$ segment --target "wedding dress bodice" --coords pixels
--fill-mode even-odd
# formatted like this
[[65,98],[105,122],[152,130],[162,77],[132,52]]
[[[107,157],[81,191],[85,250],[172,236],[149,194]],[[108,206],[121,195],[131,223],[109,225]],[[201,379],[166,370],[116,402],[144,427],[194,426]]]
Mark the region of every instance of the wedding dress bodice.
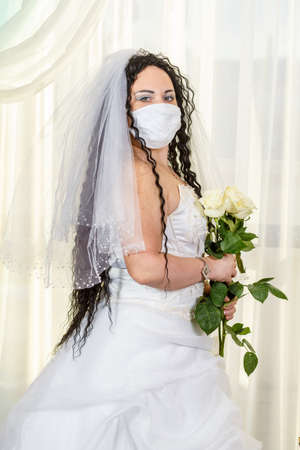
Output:
[[[128,273],[123,257],[115,262],[112,266],[109,273],[111,279],[110,284],[111,302],[134,303],[138,303],[144,306],[153,308],[170,313],[174,313],[190,321],[190,309],[194,305],[195,299],[201,295],[203,291],[203,282],[198,282],[193,285],[180,289],[170,291],[166,291],[137,283]],[[180,184],[178,186],[180,197],[179,203],[176,209],[167,217],[166,226],[168,253],[178,256],[185,257],[190,257],[201,256],[204,251],[204,243],[207,231],[207,224],[206,219],[194,203],[197,197],[192,188],[188,185]],[[164,252],[165,237],[163,236],[161,252]]]

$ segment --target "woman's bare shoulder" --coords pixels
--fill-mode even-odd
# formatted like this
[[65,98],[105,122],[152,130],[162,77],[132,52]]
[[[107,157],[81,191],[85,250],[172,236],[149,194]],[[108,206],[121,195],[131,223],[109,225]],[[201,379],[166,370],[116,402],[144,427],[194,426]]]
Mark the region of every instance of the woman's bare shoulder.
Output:
[[143,232],[147,250],[160,251],[161,245],[161,201],[159,195],[158,188],[155,183],[155,176],[150,165],[138,162],[136,166],[137,190],[139,199]]
[[135,162],[135,168],[137,184],[138,192],[140,193],[144,192],[148,192],[148,194],[152,193],[153,195],[157,196],[157,187],[155,184],[155,176],[152,169],[152,166],[148,163],[143,162],[144,161],[139,161],[139,160]]

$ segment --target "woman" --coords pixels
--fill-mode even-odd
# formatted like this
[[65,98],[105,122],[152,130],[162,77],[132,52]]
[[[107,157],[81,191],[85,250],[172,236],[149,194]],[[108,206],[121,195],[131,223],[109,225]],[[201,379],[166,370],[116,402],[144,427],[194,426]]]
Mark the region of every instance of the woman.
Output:
[[[194,110],[193,93],[187,80],[167,58],[144,51],[123,50],[109,56],[90,89],[97,101],[97,114],[87,122],[92,128],[87,153],[81,148],[80,157],[89,160],[84,172],[80,161],[77,176],[66,175],[67,183],[62,183],[58,192],[56,200],[66,198],[54,221],[52,244],[62,228],[71,224],[65,205],[75,205],[74,181],[80,188],[80,200],[77,212],[75,245],[73,251],[73,286],[68,329],[55,348],[56,354],[30,386],[9,414],[0,437],[0,446],[2,450],[68,449],[72,450],[127,449],[184,450],[195,449],[259,449],[262,445],[242,430],[240,411],[230,398],[229,385],[221,357],[213,355],[213,342],[190,317],[190,310],[203,291],[204,267],[209,271],[209,279],[230,282],[237,272],[233,255],[225,255],[221,260],[210,257],[203,258],[206,221],[193,202],[201,196],[201,187],[191,166],[190,142],[191,115]],[[223,308],[228,321],[234,317],[235,303]],[[80,356],[74,359],[74,349],[81,332],[79,343]],[[104,310],[107,305],[109,310],[110,328]],[[84,95],[86,104],[93,110],[88,96]],[[73,149],[74,162],[79,154]]]

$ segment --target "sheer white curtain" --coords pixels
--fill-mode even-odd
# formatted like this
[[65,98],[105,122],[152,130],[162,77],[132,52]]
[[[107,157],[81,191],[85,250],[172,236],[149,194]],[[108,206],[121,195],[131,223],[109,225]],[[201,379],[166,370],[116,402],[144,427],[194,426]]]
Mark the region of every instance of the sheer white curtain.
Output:
[[[243,352],[228,339],[226,345],[226,364],[235,400],[241,405],[246,429],[263,442],[266,450],[297,449],[297,438],[300,434],[300,353],[299,349],[300,333],[297,322],[300,312],[297,278],[300,267],[300,214],[298,204],[300,181],[300,132],[296,124],[300,111],[300,3],[295,0],[214,0],[153,0],[149,2],[141,0],[49,1],[41,8],[37,1],[10,2],[10,7],[2,11],[0,23],[0,159],[0,220],[4,217],[11,195],[11,188],[26,140],[46,119],[65,91],[88,67],[108,53],[124,47],[140,47],[164,53],[188,75],[196,92],[196,98],[225,178],[226,184],[234,184],[251,197],[259,208],[248,226],[259,235],[255,250],[244,257],[250,281],[266,276],[275,276],[274,283],[288,294],[289,302],[283,302],[272,296],[263,305],[246,296],[239,301],[235,320],[249,325],[252,331],[249,338],[259,355],[259,366],[249,378],[244,374],[242,363]],[[1,359],[0,382],[0,413],[2,417],[49,360],[51,350],[63,331],[69,292],[63,289],[47,290],[35,279],[23,279],[0,265],[0,343]],[[35,149],[28,159],[28,166],[33,182],[28,192],[28,207],[31,212],[33,226],[39,227],[40,216],[47,215],[47,183],[51,183],[51,142],[45,150]]]

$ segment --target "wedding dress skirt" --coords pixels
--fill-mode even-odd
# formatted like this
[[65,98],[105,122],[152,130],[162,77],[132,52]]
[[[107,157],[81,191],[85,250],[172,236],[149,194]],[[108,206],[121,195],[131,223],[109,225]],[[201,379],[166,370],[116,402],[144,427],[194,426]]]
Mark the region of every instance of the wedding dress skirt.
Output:
[[[214,354],[214,339],[206,335],[196,323],[190,320],[189,312],[197,297],[202,294],[203,286],[201,282],[185,288],[167,292],[134,282],[122,262],[110,269],[111,304],[113,325],[110,327],[107,309],[100,305],[96,313],[93,328],[79,356],[73,359],[72,354],[73,338],[65,343],[45,367],[10,411],[2,427],[0,442],[0,450],[247,450],[262,449],[262,444],[243,430],[240,410],[232,400],[223,358]],[[203,252],[204,222],[192,206],[190,191],[182,188],[180,204],[174,215],[168,217],[168,231],[173,252],[187,256]],[[190,235],[191,222],[186,224],[186,213],[193,211],[192,227],[197,226],[199,238],[195,239]],[[85,319],[82,324],[82,330],[86,323]]]

